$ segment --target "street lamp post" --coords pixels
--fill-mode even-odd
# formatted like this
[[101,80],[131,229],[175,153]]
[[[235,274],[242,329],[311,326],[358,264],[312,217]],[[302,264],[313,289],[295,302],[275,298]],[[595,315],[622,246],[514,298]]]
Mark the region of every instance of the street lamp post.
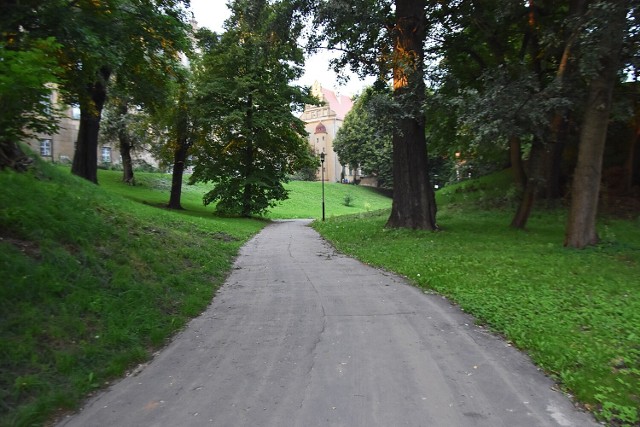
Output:
[[324,167],[325,155],[324,151],[320,153],[321,168],[322,198],[322,221],[325,221],[325,205],[324,184]]

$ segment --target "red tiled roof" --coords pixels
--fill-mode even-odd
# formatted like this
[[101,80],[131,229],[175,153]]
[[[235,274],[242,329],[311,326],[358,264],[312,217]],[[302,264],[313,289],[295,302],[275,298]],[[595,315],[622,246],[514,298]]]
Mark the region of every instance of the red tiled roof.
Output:
[[323,87],[322,89],[322,94],[324,99],[332,110],[336,113],[337,119],[344,120],[345,116],[351,109],[353,105],[352,100],[348,96],[342,95],[338,95],[334,92],[330,90]]

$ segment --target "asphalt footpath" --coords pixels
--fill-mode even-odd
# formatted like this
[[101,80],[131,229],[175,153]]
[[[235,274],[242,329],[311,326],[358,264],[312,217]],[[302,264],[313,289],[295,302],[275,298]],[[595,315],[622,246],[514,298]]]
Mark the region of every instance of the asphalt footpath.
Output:
[[527,357],[503,340],[474,325],[474,320],[445,299],[410,286],[402,278],[368,266],[335,252],[304,220],[274,222],[243,246],[232,272],[206,311],[195,319],[149,362],[87,402],[79,413],[65,418],[57,425],[66,427],[115,426],[204,426],[301,427],[324,426],[366,427],[412,426],[429,427],[528,427],[541,426],[586,427],[598,425],[590,415],[577,409]]

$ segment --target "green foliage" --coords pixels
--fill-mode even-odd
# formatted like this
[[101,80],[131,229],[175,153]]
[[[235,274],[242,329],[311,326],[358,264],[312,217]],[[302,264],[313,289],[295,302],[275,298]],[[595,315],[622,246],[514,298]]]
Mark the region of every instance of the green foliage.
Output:
[[392,188],[393,184],[392,163],[392,128],[388,120],[391,101],[389,88],[379,89],[370,86],[356,99],[352,109],[346,116],[343,124],[338,130],[334,144],[334,149],[338,155],[342,164],[348,164],[354,169],[360,167],[364,175],[374,175],[378,180],[378,185],[383,188]]
[[191,182],[212,182],[215,187],[204,196],[204,204],[217,202],[217,209],[226,214],[246,216],[263,213],[278,201],[286,199],[287,193],[283,185],[292,173],[314,164],[304,137],[304,123],[291,114],[291,108],[314,102],[305,90],[291,85],[291,81],[301,76],[303,56],[296,43],[302,27],[294,18],[288,2],[271,3],[249,0],[239,0],[231,3],[232,14],[225,33],[220,36],[203,31],[200,35],[200,43],[204,56],[196,65],[197,104],[206,137],[195,146],[195,156],[197,160]]
[[[183,6],[189,1],[175,0],[156,0],[148,1],[114,0],[69,2],[65,0],[10,3],[3,8],[2,37],[19,46],[32,39],[47,39],[53,37],[60,46],[54,53],[48,53],[48,61],[55,57],[57,79],[50,79],[57,82],[66,102],[79,104],[81,111],[81,123],[72,170],[78,175],[95,182],[97,139],[97,132],[111,77],[117,75],[119,86],[135,99],[138,104],[151,104],[163,98],[161,88],[179,59],[179,53],[189,49],[188,27],[186,11]],[[52,72],[30,74],[48,79]]]
[[343,204],[348,207],[350,207],[352,206],[354,201],[354,196],[352,195],[353,194],[349,192],[345,194],[343,198]]
[[640,282],[640,229],[637,222],[602,220],[609,236],[600,246],[580,251],[563,249],[556,236],[562,235],[567,214],[562,210],[541,211],[533,213],[527,232],[508,228],[509,213],[494,207],[505,206],[499,195],[505,193],[509,175],[502,174],[447,187],[438,192],[441,232],[427,232],[384,228],[386,213],[335,218],[322,223],[315,223],[315,227],[340,250],[356,256],[364,262],[397,272],[427,292],[436,291],[450,298],[476,317],[478,322],[504,335],[512,343],[528,352],[536,363],[598,416],[612,425],[637,425],[639,412],[640,368]]
[[[0,172],[0,268],[2,275],[0,299],[0,425],[44,425],[49,417],[62,410],[74,410],[86,395],[147,359],[192,317],[201,312],[209,303],[216,289],[224,280],[239,247],[265,224],[254,220],[216,218],[205,212],[175,212],[128,200],[113,194],[113,189],[152,201],[155,194],[166,201],[166,194],[148,185],[150,178],[166,177],[160,174],[141,174],[142,186],[131,187],[123,184],[117,171],[101,171],[100,176],[109,192],[70,175],[67,168],[39,164],[29,173]],[[193,195],[193,203],[198,207],[200,196]]]
[[42,39],[32,40],[24,47],[8,44],[0,38],[0,109],[2,113],[0,117],[0,143],[16,143],[24,138],[39,133],[51,134],[56,131],[58,115],[52,104],[51,99],[53,85],[57,82],[56,74],[59,70],[53,55],[61,46],[52,38]]

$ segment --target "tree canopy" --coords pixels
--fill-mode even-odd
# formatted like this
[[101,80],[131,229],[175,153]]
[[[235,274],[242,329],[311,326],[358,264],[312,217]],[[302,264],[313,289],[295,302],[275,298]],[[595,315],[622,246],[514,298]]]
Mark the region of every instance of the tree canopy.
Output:
[[237,0],[230,3],[232,16],[226,23],[226,31],[221,35],[204,31],[200,35],[200,47],[203,51],[202,58],[194,64],[196,79],[196,102],[205,138],[193,149],[196,160],[192,181],[213,182],[214,188],[204,196],[205,205],[216,201],[218,211],[246,216],[263,212],[277,201],[287,198],[287,193],[282,184],[287,181],[289,175],[311,162],[305,138],[304,123],[292,114],[292,109],[314,102],[307,91],[290,83],[302,74],[303,53],[297,43],[302,27],[294,7],[287,1],[272,2],[262,1]]
[[[338,155],[341,163],[350,165],[354,169],[360,167],[364,175],[372,175],[376,177],[379,187],[386,188],[393,188],[392,159],[392,130],[389,123],[385,122],[383,114],[376,114],[376,105],[387,105],[391,100],[390,91],[384,87],[381,91],[371,87],[366,89],[355,101],[353,107],[346,117],[342,126],[338,130],[334,144],[334,149]],[[380,108],[386,111],[385,107]]]
[[134,96],[154,92],[140,89],[141,85],[152,83],[158,86],[170,72],[180,52],[186,50],[188,45],[186,15],[183,0],[154,0],[150,1],[110,0],[96,2],[60,0],[37,1],[33,0],[26,2],[9,2],[2,4],[7,20],[5,37],[21,39],[39,39],[54,38],[60,47],[55,56],[59,69],[57,82],[67,102],[79,104],[81,112],[80,128],[71,172],[97,183],[97,141],[102,110],[105,104],[111,77],[116,74]]
[[25,168],[27,160],[21,152],[17,144],[20,140],[38,133],[53,133],[57,128],[58,113],[56,114],[52,100],[52,90],[57,80],[55,73],[59,70],[53,55],[60,46],[52,39],[18,40],[9,38],[9,40],[0,40],[0,118],[0,168],[10,167],[20,170]]

